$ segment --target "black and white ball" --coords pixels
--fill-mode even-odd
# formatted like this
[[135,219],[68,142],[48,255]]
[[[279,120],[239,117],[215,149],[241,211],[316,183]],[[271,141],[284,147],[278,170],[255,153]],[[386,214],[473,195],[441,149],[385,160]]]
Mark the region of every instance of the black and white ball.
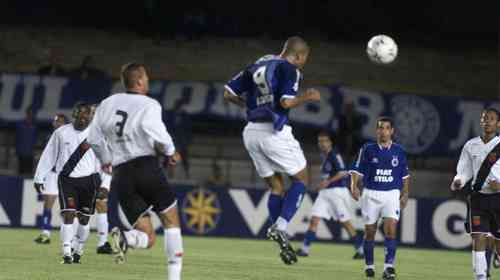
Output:
[[395,41],[390,37],[386,35],[376,35],[369,40],[366,51],[368,56],[371,61],[377,64],[389,64],[393,62],[396,58],[398,54],[398,47]]

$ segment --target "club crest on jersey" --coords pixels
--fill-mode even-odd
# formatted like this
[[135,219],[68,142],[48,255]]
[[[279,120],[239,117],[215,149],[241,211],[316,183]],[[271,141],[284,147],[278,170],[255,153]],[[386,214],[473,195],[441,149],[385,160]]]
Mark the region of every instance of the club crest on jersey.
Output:
[[399,165],[399,161],[397,156],[393,156],[392,161],[391,159],[391,164],[393,167],[397,167]]
[[324,165],[324,170],[327,172],[331,171],[332,167],[331,163],[328,161],[326,161]]
[[494,152],[490,153],[488,156],[488,160],[490,164],[494,164],[497,160],[498,158],[496,153]]
[[379,159],[375,157],[372,159],[372,163],[378,164],[376,163],[380,162],[377,160]]

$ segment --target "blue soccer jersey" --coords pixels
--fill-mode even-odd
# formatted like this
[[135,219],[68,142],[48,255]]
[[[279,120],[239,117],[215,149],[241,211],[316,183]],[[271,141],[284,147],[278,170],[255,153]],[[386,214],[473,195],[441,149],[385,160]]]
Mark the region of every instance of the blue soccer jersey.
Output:
[[387,148],[385,148],[376,143],[370,143],[364,145],[359,154],[356,163],[355,163],[353,172],[357,173],[363,176],[363,181],[366,188],[374,190],[385,191],[397,189],[401,190],[403,185],[403,179],[409,177],[406,154],[404,150],[400,145],[393,143]]
[[247,118],[248,121],[269,121],[273,123],[276,130],[281,130],[284,125],[288,123],[288,116],[289,110],[282,107],[280,101],[285,98],[295,98],[298,90],[301,74],[297,67],[293,65],[286,60],[278,56],[272,55],[268,55],[263,57],[242,71],[226,84],[225,87],[230,93],[239,96],[246,94]]
[[[339,172],[346,171],[346,168],[342,157],[334,148],[327,154],[321,154],[322,159],[321,170],[321,179],[326,180],[334,176]],[[337,181],[330,183],[327,188],[342,187],[347,187],[347,176]]]

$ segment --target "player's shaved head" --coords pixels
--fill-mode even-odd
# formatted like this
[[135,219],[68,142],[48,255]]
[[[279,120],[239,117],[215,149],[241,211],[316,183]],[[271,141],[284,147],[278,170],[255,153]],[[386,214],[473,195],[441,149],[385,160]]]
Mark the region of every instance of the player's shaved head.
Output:
[[303,68],[307,61],[308,56],[310,51],[310,49],[306,41],[300,37],[294,36],[287,39],[283,47],[282,54],[281,52],[280,56],[288,60],[292,64],[301,69]]
[[121,80],[124,86],[128,90],[137,90],[137,88],[141,86],[141,82],[147,75],[145,65],[140,63],[132,62],[133,63],[128,63],[122,66],[121,71]]
[[289,55],[294,55],[308,53],[309,51],[309,47],[306,41],[300,37],[298,36],[294,36],[289,38],[288,38],[284,44],[282,52],[284,56]]

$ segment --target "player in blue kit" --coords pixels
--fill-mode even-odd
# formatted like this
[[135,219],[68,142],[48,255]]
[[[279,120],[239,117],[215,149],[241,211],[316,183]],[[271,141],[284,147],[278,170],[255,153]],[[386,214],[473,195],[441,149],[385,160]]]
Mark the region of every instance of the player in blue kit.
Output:
[[[294,264],[297,260],[295,252],[288,240],[286,230],[290,221],[300,206],[306,189],[305,184],[308,180],[305,157],[299,143],[292,134],[292,128],[288,125],[289,119],[289,110],[308,102],[320,100],[320,93],[314,89],[308,89],[302,94],[298,94],[299,82],[301,78],[300,70],[305,66],[310,50],[308,44],[300,37],[291,37],[285,43],[280,55],[268,55],[261,58],[251,65],[247,67],[225,85],[224,99],[247,109],[247,124],[243,133],[244,144],[252,159],[258,174],[264,179],[271,189],[271,193],[268,203],[268,208],[273,225],[268,229],[267,237],[278,243],[280,247],[280,256],[285,264]],[[291,186],[285,191],[282,175],[283,173],[289,176],[292,182]]]
[[322,161],[321,168],[321,181],[318,188],[319,192],[317,197],[311,210],[311,218],[309,227],[304,239],[302,248],[297,251],[297,256],[308,257],[311,244],[316,238],[316,234],[319,223],[322,218],[328,220],[332,218],[341,224],[350,236],[355,249],[354,259],[364,259],[363,250],[363,236],[362,232],[357,232],[351,222],[352,216],[356,208],[356,203],[352,198],[348,190],[349,175],[342,157],[334,147],[332,139],[327,131],[323,131],[318,134],[318,147],[320,148]]
[[396,278],[396,273],[393,265],[395,260],[397,243],[396,239],[398,222],[400,217],[400,211],[405,208],[408,200],[409,184],[409,177],[406,154],[402,147],[391,140],[394,130],[392,118],[382,117],[377,120],[376,133],[377,142],[365,144],[360,151],[358,158],[351,173],[351,191],[354,199],[360,199],[360,191],[357,185],[361,176],[365,185],[361,199],[361,206],[365,229],[364,251],[366,264],[365,273],[368,278],[373,278],[375,274],[374,257],[374,240],[377,228],[378,219],[383,217],[385,240],[384,244],[385,250],[385,258],[383,279],[392,280]]

